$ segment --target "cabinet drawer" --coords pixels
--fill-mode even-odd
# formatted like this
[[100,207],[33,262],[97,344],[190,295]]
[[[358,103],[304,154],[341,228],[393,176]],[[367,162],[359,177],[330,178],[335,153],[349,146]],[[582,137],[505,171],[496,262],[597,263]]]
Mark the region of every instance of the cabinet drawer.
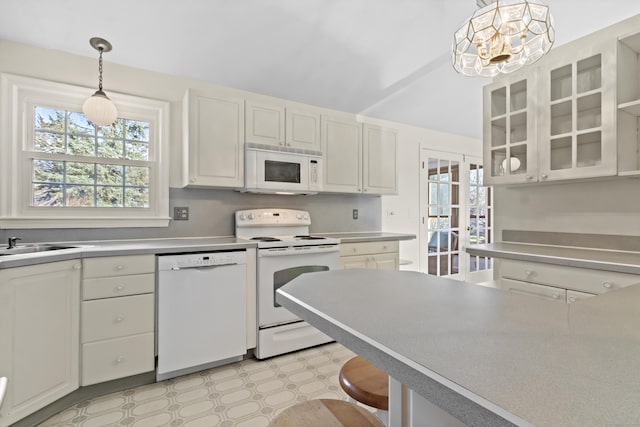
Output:
[[596,294],[587,293],[574,291],[570,290],[567,290],[566,301],[570,304],[578,301],[584,299],[596,296]]
[[90,300],[148,293],[153,293],[155,286],[155,275],[152,273],[145,274],[87,279],[83,279],[82,290],[83,300]]
[[518,281],[506,279],[501,279],[501,288],[508,291],[519,294],[537,297],[558,302],[565,303],[566,299],[566,290],[564,289]]
[[155,255],[135,255],[133,256],[103,257],[83,259],[83,278],[90,278],[129,275],[136,274],[151,273],[155,272]]
[[154,370],[154,333],[147,333],[123,338],[113,339],[82,345],[82,376],[81,385],[85,386]]
[[81,340],[84,343],[154,331],[154,293],[141,295],[86,301],[82,303]]
[[598,294],[632,285],[640,282],[640,275],[589,269],[520,261],[504,260],[501,264],[501,277],[540,284],[556,286],[588,293]]
[[399,245],[398,241],[378,241],[376,242],[346,243],[340,245],[340,256],[375,254],[398,252]]

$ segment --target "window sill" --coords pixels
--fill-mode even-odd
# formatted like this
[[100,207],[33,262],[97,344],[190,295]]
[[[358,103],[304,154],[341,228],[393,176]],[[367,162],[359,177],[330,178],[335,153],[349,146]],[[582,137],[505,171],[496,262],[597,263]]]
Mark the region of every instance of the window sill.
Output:
[[62,218],[42,217],[23,217],[17,218],[5,217],[0,219],[0,229],[30,229],[53,228],[117,228],[150,227],[168,227],[171,217],[144,217],[134,218],[104,217],[66,217]]

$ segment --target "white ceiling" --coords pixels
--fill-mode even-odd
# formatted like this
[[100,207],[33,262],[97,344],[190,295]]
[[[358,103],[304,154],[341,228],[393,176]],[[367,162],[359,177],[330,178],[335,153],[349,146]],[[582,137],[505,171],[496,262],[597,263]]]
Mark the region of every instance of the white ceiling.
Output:
[[[98,56],[88,43],[89,37],[100,36],[113,43],[113,51],[105,55],[106,66],[111,62],[214,83],[293,100],[481,139],[481,87],[489,80],[459,76],[451,67],[449,51],[453,33],[476,8],[475,0],[110,0],[1,0],[0,38],[92,57]],[[555,19],[558,45],[639,13],[640,0],[546,0]],[[105,88],[109,74],[105,69]]]

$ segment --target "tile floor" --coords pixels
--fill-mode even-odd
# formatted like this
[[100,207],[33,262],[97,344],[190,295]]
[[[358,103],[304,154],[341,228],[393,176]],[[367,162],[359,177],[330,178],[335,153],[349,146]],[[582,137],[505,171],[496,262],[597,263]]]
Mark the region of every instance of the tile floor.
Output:
[[346,399],[347,397],[338,384],[338,376],[341,366],[355,354],[335,342],[325,345],[261,361],[251,359],[107,395],[81,402],[59,413],[42,423],[39,427],[87,427],[110,426],[145,427],[163,426],[200,427],[263,427],[285,408],[299,401],[320,398]]

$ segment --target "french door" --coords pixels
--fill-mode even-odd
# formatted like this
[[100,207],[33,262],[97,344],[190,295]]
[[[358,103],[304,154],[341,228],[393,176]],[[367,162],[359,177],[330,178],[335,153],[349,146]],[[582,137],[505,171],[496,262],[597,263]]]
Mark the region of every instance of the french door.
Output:
[[492,279],[492,260],[486,257],[471,256],[463,249],[469,244],[492,242],[492,199],[491,188],[482,186],[483,173],[482,159],[458,154],[421,149],[420,214],[420,270],[428,274],[448,277],[471,282],[484,282]]

